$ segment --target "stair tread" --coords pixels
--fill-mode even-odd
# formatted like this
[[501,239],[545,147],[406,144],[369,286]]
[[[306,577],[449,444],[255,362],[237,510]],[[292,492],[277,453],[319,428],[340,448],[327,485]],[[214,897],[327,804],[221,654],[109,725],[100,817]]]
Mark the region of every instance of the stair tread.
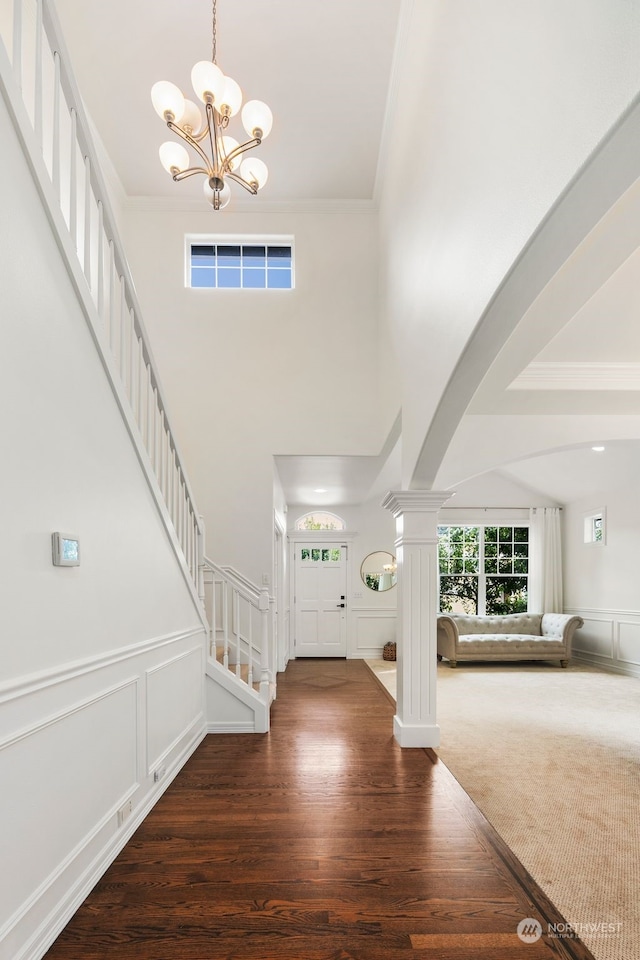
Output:
[[[241,662],[239,678],[248,686],[248,675],[249,669],[248,664]],[[216,661],[223,667],[224,655],[224,649],[216,647]],[[233,675],[237,677],[236,666],[235,664],[229,663],[227,668]],[[257,694],[260,690],[260,682],[256,681],[254,676],[252,687]]]

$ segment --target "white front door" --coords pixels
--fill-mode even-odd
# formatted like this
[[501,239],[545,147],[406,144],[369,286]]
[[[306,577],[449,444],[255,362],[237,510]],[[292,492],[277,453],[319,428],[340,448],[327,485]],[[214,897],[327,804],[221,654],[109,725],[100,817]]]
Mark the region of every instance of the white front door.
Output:
[[347,650],[346,611],[347,547],[339,542],[331,543],[326,542],[295,544],[295,657],[346,657]]

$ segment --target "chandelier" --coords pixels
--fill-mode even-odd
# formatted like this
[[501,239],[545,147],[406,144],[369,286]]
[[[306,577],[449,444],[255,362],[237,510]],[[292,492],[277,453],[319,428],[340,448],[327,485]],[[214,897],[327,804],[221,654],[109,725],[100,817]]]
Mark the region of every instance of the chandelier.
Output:
[[226,132],[231,118],[239,112],[242,104],[242,92],[238,84],[223,73],[216,63],[216,45],[217,21],[216,0],[212,2],[212,60],[197,62],[190,73],[195,96],[204,104],[204,118],[200,106],[186,98],[176,85],[168,81],[155,82],[151,91],[151,99],[155,110],[171,131],[184,141],[197,155],[194,165],[187,149],[180,142],[168,141],[159,146],[160,162],[176,182],[198,174],[204,175],[204,195],[215,211],[224,208],[231,198],[230,181],[237,183],[254,195],[267,181],[268,171],[265,163],[258,158],[243,156],[249,151],[258,146],[271,130],[273,119],[271,111],[265,103],[254,99],[246,102],[241,112],[242,123],[249,139],[240,143]]

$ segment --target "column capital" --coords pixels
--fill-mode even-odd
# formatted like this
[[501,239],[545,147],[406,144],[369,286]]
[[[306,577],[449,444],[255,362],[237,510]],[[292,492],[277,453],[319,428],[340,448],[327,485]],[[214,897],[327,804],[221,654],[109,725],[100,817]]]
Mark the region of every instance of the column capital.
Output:
[[437,512],[452,495],[452,491],[416,490],[389,491],[380,505],[389,510],[397,518],[407,513],[430,513]]

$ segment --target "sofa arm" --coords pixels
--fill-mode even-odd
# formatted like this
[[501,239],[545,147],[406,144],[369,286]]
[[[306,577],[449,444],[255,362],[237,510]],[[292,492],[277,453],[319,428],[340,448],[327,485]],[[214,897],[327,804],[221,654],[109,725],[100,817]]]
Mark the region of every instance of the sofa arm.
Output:
[[451,617],[444,615],[437,616],[437,652],[438,656],[453,661],[457,660],[456,651],[456,647],[459,635],[457,626],[455,622]]
[[541,623],[541,632],[543,636],[564,641],[568,655],[571,649],[571,643],[575,631],[584,625],[584,620],[579,616],[568,614],[558,614],[551,613],[543,615]]

